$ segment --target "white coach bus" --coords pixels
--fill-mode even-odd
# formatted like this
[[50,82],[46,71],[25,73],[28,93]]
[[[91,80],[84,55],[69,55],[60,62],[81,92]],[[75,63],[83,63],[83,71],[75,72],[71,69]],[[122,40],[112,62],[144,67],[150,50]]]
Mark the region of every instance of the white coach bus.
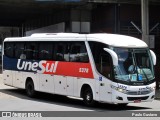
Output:
[[89,106],[93,105],[95,101],[114,104],[125,105],[129,103],[145,102],[154,100],[155,92],[155,85],[154,66],[156,63],[156,57],[153,51],[150,51],[146,43],[136,38],[122,35],[108,34],[88,34],[66,33],[47,33],[45,34],[34,34],[28,37],[7,38],[4,40],[3,55],[3,76],[4,84],[15,87],[25,89],[28,96],[33,97],[37,91],[68,96],[78,97],[83,98],[84,103]]

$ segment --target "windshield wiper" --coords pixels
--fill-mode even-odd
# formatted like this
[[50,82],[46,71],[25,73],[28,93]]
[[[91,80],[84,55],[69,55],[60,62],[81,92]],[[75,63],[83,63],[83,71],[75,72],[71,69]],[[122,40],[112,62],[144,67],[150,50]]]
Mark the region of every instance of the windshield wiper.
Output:
[[[142,67],[139,67],[142,71],[147,80],[148,82],[149,80],[147,76]],[[139,74],[139,73],[138,72],[138,74]],[[145,81],[144,80],[144,82],[145,82]]]

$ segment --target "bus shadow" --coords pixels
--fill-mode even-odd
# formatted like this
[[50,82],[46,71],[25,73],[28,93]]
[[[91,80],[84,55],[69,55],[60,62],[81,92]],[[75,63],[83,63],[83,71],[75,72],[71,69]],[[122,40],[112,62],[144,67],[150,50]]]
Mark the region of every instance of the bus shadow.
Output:
[[47,93],[37,92],[37,93],[36,97],[32,98],[31,98],[27,96],[25,90],[19,89],[0,89],[0,92],[8,95],[22,99],[35,101],[40,102],[51,104],[52,104],[60,105],[70,107],[83,109],[97,111],[99,112],[110,111],[108,110],[113,111],[118,111],[135,110],[139,110],[152,109],[152,108],[136,106],[131,106],[129,105],[125,107],[119,107],[118,105],[103,103],[95,103],[97,104],[93,107],[89,107],[85,106],[82,100],[78,99],[70,98],[65,96],[49,94]]

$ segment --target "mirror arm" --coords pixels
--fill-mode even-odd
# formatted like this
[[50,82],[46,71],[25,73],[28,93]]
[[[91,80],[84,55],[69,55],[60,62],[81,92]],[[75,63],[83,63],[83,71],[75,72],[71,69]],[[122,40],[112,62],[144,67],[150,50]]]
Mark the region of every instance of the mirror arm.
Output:
[[112,50],[107,48],[104,48],[104,50],[110,54],[112,58],[113,62],[113,65],[117,66],[118,64],[118,57],[116,53]]

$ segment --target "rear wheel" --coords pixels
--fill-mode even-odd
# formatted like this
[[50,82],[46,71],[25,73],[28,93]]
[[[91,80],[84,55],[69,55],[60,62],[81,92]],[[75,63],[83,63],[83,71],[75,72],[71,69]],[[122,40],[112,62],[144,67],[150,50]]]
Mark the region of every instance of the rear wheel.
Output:
[[27,81],[26,86],[26,92],[29,97],[34,97],[35,95],[35,91],[34,84],[32,80],[28,80],[30,81]]
[[88,87],[84,90],[83,95],[83,100],[85,104],[85,105],[90,106],[94,106],[95,102],[93,99],[93,95],[92,91],[90,87]]

